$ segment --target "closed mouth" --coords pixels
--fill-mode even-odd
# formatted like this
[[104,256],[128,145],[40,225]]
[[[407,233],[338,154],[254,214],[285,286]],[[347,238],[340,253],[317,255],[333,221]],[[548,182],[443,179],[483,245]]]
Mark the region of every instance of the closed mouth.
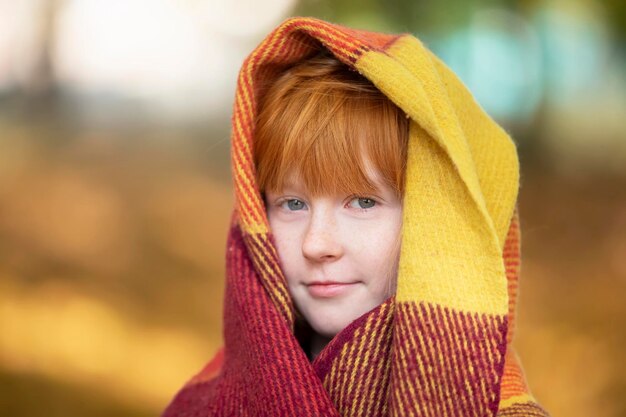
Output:
[[329,298],[337,296],[345,293],[351,289],[354,285],[359,283],[360,281],[345,282],[327,281],[316,281],[306,284],[309,293],[312,297],[317,298]]

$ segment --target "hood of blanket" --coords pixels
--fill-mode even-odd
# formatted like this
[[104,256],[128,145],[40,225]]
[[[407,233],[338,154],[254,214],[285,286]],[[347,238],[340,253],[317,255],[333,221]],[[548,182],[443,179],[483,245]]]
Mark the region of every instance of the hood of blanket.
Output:
[[245,60],[239,74],[232,123],[231,153],[236,205],[233,219],[241,232],[254,268],[275,308],[290,326],[294,324],[294,308],[280,268],[269,266],[279,265],[261,195],[256,183],[253,163],[254,123],[260,89],[287,68],[325,48],[341,61],[367,78],[410,117],[408,157],[403,213],[402,242],[393,320],[394,361],[392,371],[396,392],[411,392],[416,387],[424,393],[436,386],[441,403],[467,389],[467,401],[481,401],[492,410],[497,408],[499,382],[504,364],[504,357],[512,338],[511,324],[515,310],[516,267],[519,262],[519,239],[516,210],[519,176],[518,158],[515,144],[503,129],[485,113],[456,75],[417,38],[408,33],[394,35],[355,30],[316,19],[297,17],[288,19],[271,32]]
[[[516,147],[505,131],[485,113],[455,74],[421,42],[410,34],[391,35],[351,29],[316,19],[296,17],[283,22],[247,57],[240,71],[232,120],[232,137],[231,152],[236,203],[235,218],[245,234],[263,236],[270,232],[261,195],[256,184],[252,152],[254,144],[254,124],[259,88],[291,65],[315,54],[322,48],[328,49],[335,57],[367,78],[411,118],[404,213],[403,237],[396,301],[425,302],[455,310],[497,315],[507,314],[509,307],[503,249],[517,200],[519,171]],[[293,308],[284,297],[273,296],[280,308],[291,321]],[[266,286],[271,293],[284,292],[273,287],[285,285],[275,278]],[[253,250],[253,257],[276,256],[270,244],[266,254]]]

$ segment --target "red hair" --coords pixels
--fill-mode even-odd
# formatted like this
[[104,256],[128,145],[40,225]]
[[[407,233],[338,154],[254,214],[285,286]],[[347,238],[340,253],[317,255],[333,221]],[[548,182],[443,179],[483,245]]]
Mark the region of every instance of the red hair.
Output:
[[367,194],[375,191],[376,187],[368,173],[368,167],[376,170],[382,183],[391,187],[399,197],[403,196],[409,122],[404,113],[368,80],[327,53],[321,53],[316,56],[300,63],[280,75],[262,94],[257,115],[254,148],[254,158],[260,190],[282,191],[292,175],[302,180],[305,187],[312,195],[325,195],[339,192],[347,194]]

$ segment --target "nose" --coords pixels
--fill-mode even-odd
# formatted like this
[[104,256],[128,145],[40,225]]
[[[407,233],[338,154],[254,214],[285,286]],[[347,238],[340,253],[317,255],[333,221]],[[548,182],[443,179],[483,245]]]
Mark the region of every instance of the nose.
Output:
[[343,246],[340,240],[338,226],[332,210],[326,209],[317,210],[311,215],[310,220],[302,245],[302,252],[305,258],[315,262],[326,262],[338,259],[343,255]]

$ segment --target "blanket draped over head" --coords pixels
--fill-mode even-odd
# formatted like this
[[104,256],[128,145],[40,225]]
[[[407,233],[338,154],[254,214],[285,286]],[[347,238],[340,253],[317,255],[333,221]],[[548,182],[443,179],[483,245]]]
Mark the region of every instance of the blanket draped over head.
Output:
[[[515,145],[505,131],[482,110],[462,83],[448,67],[411,34],[391,35],[351,29],[312,18],[290,18],[270,33],[246,59],[240,71],[232,120],[232,165],[236,202],[227,248],[227,276],[224,315],[224,346],[211,361],[181,389],[166,409],[163,416],[432,416],[548,416],[530,393],[512,345],[520,260],[520,234],[516,208],[519,179],[518,160]],[[379,306],[349,324],[310,362],[294,334],[295,311],[281,267],[256,180],[253,161],[254,125],[260,88],[292,65],[325,49],[351,68],[366,77],[410,118],[407,170],[397,293]]]

